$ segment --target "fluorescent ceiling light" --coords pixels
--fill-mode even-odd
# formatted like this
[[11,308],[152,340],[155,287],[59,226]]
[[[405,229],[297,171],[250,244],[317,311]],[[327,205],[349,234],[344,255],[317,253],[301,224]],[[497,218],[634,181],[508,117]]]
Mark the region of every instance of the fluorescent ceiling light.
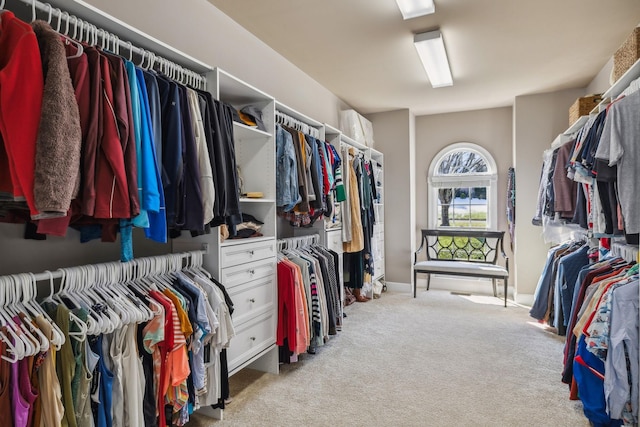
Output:
[[453,85],[453,81],[441,32],[438,30],[427,32],[414,35],[414,43],[431,84],[435,88],[444,87]]
[[396,0],[399,8],[405,20],[418,17],[425,15],[431,14],[435,12],[435,6],[433,0]]

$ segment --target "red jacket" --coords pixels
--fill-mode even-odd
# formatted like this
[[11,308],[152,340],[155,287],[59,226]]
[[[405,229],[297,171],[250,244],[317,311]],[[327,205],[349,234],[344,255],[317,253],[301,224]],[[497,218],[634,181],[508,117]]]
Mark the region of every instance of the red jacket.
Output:
[[26,200],[32,217],[38,214],[35,206],[33,191],[36,141],[40,118],[43,92],[43,75],[39,47],[34,33],[30,25],[21,21],[10,11],[4,11],[0,16],[0,197]]
[[112,82],[109,77],[111,71],[108,59],[104,56],[100,55],[101,72],[103,77],[102,116],[103,133],[100,142],[100,148],[97,153],[96,172],[96,200],[94,218],[131,218],[131,213],[130,197],[125,167],[125,158],[119,134],[117,111],[114,102],[114,95]]

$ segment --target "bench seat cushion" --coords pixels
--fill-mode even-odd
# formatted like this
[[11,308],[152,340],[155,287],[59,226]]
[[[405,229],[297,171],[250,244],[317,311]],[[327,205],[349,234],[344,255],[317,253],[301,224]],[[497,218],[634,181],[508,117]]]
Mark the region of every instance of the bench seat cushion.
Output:
[[502,266],[484,263],[461,261],[443,261],[431,260],[414,263],[414,271],[419,272],[438,273],[447,274],[474,275],[495,278],[504,278],[509,275],[508,271]]

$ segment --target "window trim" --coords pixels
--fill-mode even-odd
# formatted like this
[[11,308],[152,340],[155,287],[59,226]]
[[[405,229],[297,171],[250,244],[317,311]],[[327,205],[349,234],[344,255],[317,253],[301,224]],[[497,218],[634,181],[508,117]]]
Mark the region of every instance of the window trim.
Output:
[[[497,166],[493,157],[487,150],[476,144],[469,142],[457,142],[449,145],[440,150],[432,160],[429,167],[427,179],[428,187],[428,219],[429,228],[436,229],[462,229],[464,228],[452,226],[444,227],[438,225],[438,199],[437,192],[438,188],[449,187],[477,187],[481,186],[488,187],[487,196],[487,228],[471,228],[481,230],[497,230],[497,183],[498,179]],[[472,151],[483,157],[487,165],[487,172],[463,174],[441,175],[434,175],[435,168],[445,156],[456,151]]]

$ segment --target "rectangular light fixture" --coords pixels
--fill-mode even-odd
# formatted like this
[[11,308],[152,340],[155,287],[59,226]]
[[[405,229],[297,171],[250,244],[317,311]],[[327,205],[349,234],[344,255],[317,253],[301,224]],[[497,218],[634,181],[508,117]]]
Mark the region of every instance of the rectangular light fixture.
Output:
[[396,0],[396,1],[401,12],[404,20],[419,17],[425,15],[431,14],[435,12],[435,6],[433,0]]
[[449,86],[453,86],[453,81],[446,52],[442,35],[439,30],[427,32],[414,35],[414,43],[429,79],[432,87],[436,88]]

